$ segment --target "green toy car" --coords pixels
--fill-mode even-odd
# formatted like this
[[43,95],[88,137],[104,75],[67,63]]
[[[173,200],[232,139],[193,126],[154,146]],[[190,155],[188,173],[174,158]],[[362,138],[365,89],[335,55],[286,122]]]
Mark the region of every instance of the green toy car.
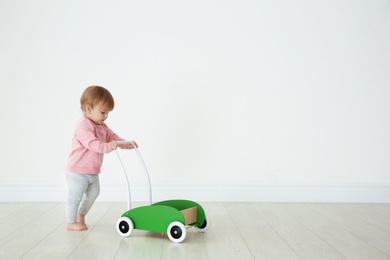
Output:
[[210,225],[206,217],[205,212],[201,205],[193,201],[185,200],[171,200],[163,201],[152,204],[151,186],[148,171],[138,149],[134,143],[130,141],[119,141],[118,144],[132,144],[137,155],[142,165],[148,181],[150,205],[131,209],[131,204],[130,187],[126,171],[118,153],[116,152],[122,167],[127,186],[128,196],[128,210],[118,220],[116,224],[116,229],[119,235],[126,237],[130,236],[134,229],[156,232],[166,233],[171,241],[177,243],[182,242],[186,237],[186,227],[195,227],[199,232],[203,232],[207,231]]
[[177,243],[182,242],[186,237],[186,227],[190,227],[194,226],[199,232],[204,232],[208,229],[209,225],[206,219],[205,213],[202,207],[198,203],[187,200],[169,200],[156,203],[149,206],[145,206],[132,209],[124,213],[117,223],[116,227],[119,234],[124,237],[129,237],[134,229],[165,233],[166,232],[170,240]]

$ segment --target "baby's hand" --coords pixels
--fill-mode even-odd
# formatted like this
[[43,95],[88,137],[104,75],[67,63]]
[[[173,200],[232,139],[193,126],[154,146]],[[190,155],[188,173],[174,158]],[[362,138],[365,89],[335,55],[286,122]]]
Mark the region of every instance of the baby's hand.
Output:
[[113,150],[117,148],[117,145],[116,141],[112,141],[111,143],[110,141],[110,145]]
[[[131,144],[128,144],[125,149],[132,149],[135,147]],[[136,145],[134,146],[137,148],[138,148],[138,144],[134,141],[131,142]]]

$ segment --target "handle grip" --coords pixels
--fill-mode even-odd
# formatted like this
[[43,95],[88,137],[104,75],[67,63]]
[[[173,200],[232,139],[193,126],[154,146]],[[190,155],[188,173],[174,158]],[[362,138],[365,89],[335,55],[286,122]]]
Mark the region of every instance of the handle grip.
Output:
[[132,141],[128,141],[124,140],[122,141],[117,141],[115,142],[119,145],[128,144],[134,145],[134,142]]

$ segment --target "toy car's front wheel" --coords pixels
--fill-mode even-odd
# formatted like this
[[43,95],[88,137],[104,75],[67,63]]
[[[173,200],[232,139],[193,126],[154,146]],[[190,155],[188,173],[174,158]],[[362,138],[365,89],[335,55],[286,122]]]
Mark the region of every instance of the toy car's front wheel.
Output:
[[118,219],[116,226],[117,231],[120,236],[126,237],[130,236],[134,228],[133,222],[129,218],[125,217],[120,217],[122,218]]
[[186,229],[184,225],[180,222],[174,221],[176,222],[173,222],[169,225],[167,230],[167,234],[169,238],[172,242],[179,243],[183,241],[186,237]]

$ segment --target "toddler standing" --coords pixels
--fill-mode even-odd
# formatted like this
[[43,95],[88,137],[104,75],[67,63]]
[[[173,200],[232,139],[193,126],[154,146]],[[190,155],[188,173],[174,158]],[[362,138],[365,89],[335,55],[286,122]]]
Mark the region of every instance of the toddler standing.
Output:
[[104,122],[114,107],[114,100],[110,92],[105,88],[98,86],[89,86],[83,93],[80,99],[81,109],[84,115],[78,122],[72,140],[72,145],[66,170],[66,177],[69,192],[66,213],[67,229],[72,230],[87,230],[88,228],[85,222],[85,216],[92,206],[100,191],[99,175],[103,160],[103,155],[112,151],[118,147],[126,149],[130,149],[135,148],[131,145],[117,145],[116,141],[124,140],[114,133]]

